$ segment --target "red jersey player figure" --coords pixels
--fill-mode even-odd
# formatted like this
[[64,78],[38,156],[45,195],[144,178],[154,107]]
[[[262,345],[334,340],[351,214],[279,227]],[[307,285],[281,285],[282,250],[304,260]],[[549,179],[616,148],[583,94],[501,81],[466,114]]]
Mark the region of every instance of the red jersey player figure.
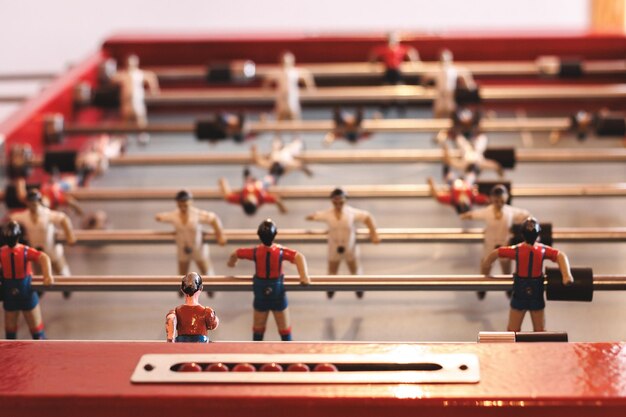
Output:
[[185,296],[185,304],[179,306],[169,312],[166,317],[166,324],[167,342],[191,342],[208,343],[208,330],[213,330],[217,328],[219,324],[219,319],[212,309],[199,304],[199,297],[202,292],[203,285],[201,276],[195,272],[191,272],[184,276],[181,283],[181,290]]
[[5,227],[3,231],[3,237],[6,244],[0,248],[0,263],[2,267],[2,293],[4,302],[6,339],[16,339],[18,315],[21,310],[30,328],[33,339],[44,339],[45,336],[38,295],[31,287],[32,276],[30,261],[37,261],[41,267],[45,286],[53,283],[54,279],[51,273],[51,265],[49,257],[44,253],[18,243],[22,233],[21,228],[17,222],[11,221]]
[[498,258],[516,259],[516,270],[513,275],[514,280],[509,319],[507,331],[519,332],[526,312],[530,311],[534,331],[539,332],[545,330],[544,299],[544,278],[542,270],[542,263],[545,258],[557,263],[561,272],[563,285],[571,285],[573,281],[568,258],[564,253],[545,245],[536,242],[541,228],[536,218],[528,217],[521,225],[522,235],[525,241],[513,246],[501,247],[492,251],[482,262],[482,273],[488,275],[492,264]]
[[253,329],[253,340],[258,341],[263,340],[267,319],[271,310],[276,321],[281,340],[288,341],[292,340],[287,300],[284,285],[284,276],[282,272],[282,261],[289,261],[297,266],[301,284],[306,285],[310,284],[305,256],[298,252],[272,243],[277,233],[277,227],[271,219],[267,219],[260,224],[257,233],[262,244],[252,248],[240,248],[232,253],[228,262],[228,267],[234,267],[239,259],[246,259],[255,262],[255,273],[253,279],[254,302]]
[[475,185],[475,173],[470,171],[462,178],[449,179],[448,183],[449,185],[448,190],[444,191],[438,190],[432,177],[428,177],[428,182],[430,193],[436,200],[442,204],[452,205],[459,215],[471,210],[473,205],[487,205],[489,202],[489,196],[479,193]]
[[272,203],[276,205],[281,213],[286,213],[287,210],[279,196],[268,191],[269,186],[274,185],[276,181],[275,177],[271,175],[266,176],[262,181],[252,176],[248,168],[244,169],[244,185],[241,190],[233,192],[225,178],[220,178],[219,183],[222,194],[225,200],[230,203],[241,205],[244,211],[248,215],[254,215],[259,207],[266,203]]
[[370,62],[382,61],[385,66],[384,83],[393,85],[403,84],[403,77],[401,71],[401,65],[405,58],[414,63],[420,61],[419,54],[415,48],[400,44],[400,37],[398,33],[394,32],[389,32],[387,39],[387,44],[376,48],[370,53]]

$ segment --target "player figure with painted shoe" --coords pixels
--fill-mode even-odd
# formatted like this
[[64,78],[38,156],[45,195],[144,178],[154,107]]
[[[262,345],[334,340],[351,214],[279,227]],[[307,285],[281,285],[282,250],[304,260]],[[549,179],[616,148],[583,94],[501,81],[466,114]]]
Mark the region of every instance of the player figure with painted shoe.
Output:
[[292,338],[287,298],[284,286],[284,276],[282,270],[282,261],[288,261],[296,265],[302,286],[311,283],[308,274],[306,259],[302,254],[294,250],[275,244],[274,240],[278,231],[276,226],[272,220],[268,219],[260,223],[257,234],[262,244],[252,248],[239,248],[231,254],[228,263],[228,267],[234,267],[240,258],[255,262],[255,273],[253,279],[254,302],[253,327],[253,341],[263,341],[268,316],[271,310],[276,321],[281,340],[290,342]]

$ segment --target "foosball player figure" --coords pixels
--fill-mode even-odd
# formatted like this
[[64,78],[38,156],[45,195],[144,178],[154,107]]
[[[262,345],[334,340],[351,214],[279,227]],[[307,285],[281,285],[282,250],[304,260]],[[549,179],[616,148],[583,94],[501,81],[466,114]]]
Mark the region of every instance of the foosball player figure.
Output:
[[467,69],[454,65],[452,52],[448,50],[443,50],[440,54],[440,63],[439,67],[434,74],[425,76],[425,81],[433,81],[437,93],[433,103],[433,113],[435,118],[450,118],[457,108],[456,97],[457,86],[460,84],[467,90],[476,90],[477,87],[472,75]]
[[295,170],[302,170],[306,175],[311,176],[312,172],[304,162],[300,159],[304,146],[302,140],[298,138],[292,139],[289,143],[285,144],[279,137],[275,137],[272,142],[272,149],[269,154],[265,155],[260,154],[256,145],[251,145],[251,152],[252,158],[256,165],[260,167],[268,170],[268,174],[274,178],[274,184],[277,184],[279,179],[288,172]]
[[43,251],[50,258],[51,264],[55,274],[63,276],[70,276],[70,270],[64,255],[63,245],[56,242],[56,231],[58,227],[63,229],[67,243],[71,245],[76,244],[76,239],[70,219],[65,213],[58,211],[51,210],[42,204],[42,195],[37,189],[31,189],[27,195],[27,210],[17,213],[10,214],[10,218],[23,226],[28,237],[30,244],[39,250]]
[[480,193],[475,185],[475,172],[472,171],[474,167],[470,167],[464,178],[460,178],[448,179],[448,189],[445,191],[438,190],[432,177],[428,177],[428,182],[430,193],[439,203],[453,206],[458,214],[461,214],[470,211],[474,205],[485,205],[489,203],[489,196]]
[[44,285],[51,285],[54,281],[51,271],[52,269],[49,257],[44,253],[19,243],[18,242],[22,235],[21,226],[16,221],[11,221],[3,228],[3,236],[5,245],[0,248],[0,264],[2,268],[2,292],[5,314],[5,325],[6,339],[16,339],[17,333],[18,313],[22,312],[30,329],[33,339],[44,339],[45,335],[38,295],[31,287],[32,275],[30,261],[38,262],[42,271]]
[[267,76],[262,83],[264,88],[274,85],[276,93],[275,112],[277,120],[301,120],[300,83],[301,81],[307,90],[313,90],[315,87],[315,82],[313,76],[308,70],[295,67],[295,58],[293,54],[289,52],[285,52],[281,57],[282,68],[274,73]]
[[286,207],[283,203],[279,196],[268,191],[269,186],[276,184],[274,176],[270,175],[265,176],[263,180],[259,180],[252,175],[247,167],[244,171],[244,185],[242,189],[238,191],[232,191],[226,178],[220,178],[219,183],[220,189],[224,199],[228,203],[240,205],[246,214],[251,216],[255,214],[259,207],[267,203],[276,205],[281,213],[287,213]]
[[[514,224],[519,224],[531,215],[527,210],[514,207],[508,204],[509,195],[507,189],[504,185],[495,185],[490,192],[490,205],[461,214],[460,218],[464,220],[480,220],[485,222],[483,248],[483,260],[495,249],[508,245],[512,234],[511,229]],[[501,269],[503,274],[511,274],[511,260],[506,258],[500,258]],[[486,297],[486,292],[482,291],[477,293],[478,298],[482,300]],[[488,275],[491,270],[487,271]]]
[[[341,188],[337,188],[330,193],[331,202],[333,206],[329,209],[316,212],[305,218],[310,221],[322,221],[328,225],[328,275],[337,275],[341,261],[345,260],[351,275],[361,274],[360,268],[359,249],[356,236],[357,224],[363,222],[369,229],[371,242],[376,244],[380,242],[373,216],[369,212],[354,208],[346,204],[347,195]],[[362,298],[363,292],[359,290],[356,294],[358,298]],[[333,298],[334,292],[327,292],[328,298]]]
[[302,254],[296,251],[273,243],[278,229],[272,220],[268,219],[260,224],[257,234],[262,244],[252,248],[240,248],[232,253],[228,262],[228,267],[234,267],[239,259],[252,260],[255,264],[255,273],[253,279],[254,302],[253,327],[253,340],[258,341],[263,340],[268,316],[270,311],[274,314],[281,340],[286,341],[292,340],[291,329],[286,292],[284,286],[284,276],[282,270],[282,262],[287,261],[295,264],[297,268],[301,285],[307,285],[311,282],[308,275],[306,259]]
[[193,196],[188,190],[182,190],[177,193],[175,198],[177,206],[175,211],[160,213],[155,216],[155,221],[173,224],[175,231],[175,238],[177,246],[178,272],[182,276],[188,273],[191,260],[195,262],[202,275],[213,275],[213,270],[208,251],[208,246],[203,241],[203,224],[210,225],[214,231],[217,243],[222,247],[227,243],[224,235],[221,222],[215,213],[199,209],[193,206]]
[[[478,173],[487,170],[494,171],[501,177],[505,174],[500,163],[494,160],[485,158],[485,151],[487,150],[488,142],[488,137],[475,126],[474,128],[460,130],[456,128],[451,129],[450,134],[450,138],[454,143],[459,152],[459,157],[453,157],[450,153],[447,141],[443,143],[443,159],[444,164],[462,172],[467,170],[472,167],[476,167]],[[463,109],[455,113],[456,118],[459,119],[461,127],[471,125],[471,120],[473,117],[473,112],[468,109]]]
[[33,154],[31,145],[25,143],[12,145],[9,152],[6,174],[9,181],[9,185],[5,187],[5,194],[4,201],[9,211],[20,210],[26,207],[27,187],[26,183],[32,171],[32,164]]
[[[361,125],[364,116],[362,108],[358,108],[354,114],[345,112],[338,108],[335,108],[333,114],[333,119],[335,126],[334,130],[326,134],[324,138],[324,145],[331,145],[335,140],[343,138],[352,144],[356,144],[360,140],[369,136],[369,133],[361,131]],[[379,112],[376,117],[380,117]]]
[[382,61],[385,66],[384,80],[385,84],[393,85],[404,84],[404,79],[401,70],[401,66],[405,58],[414,63],[420,61],[419,55],[416,49],[412,47],[400,44],[400,35],[396,32],[390,32],[387,37],[387,44],[373,49],[369,58],[370,62]]
[[542,267],[544,259],[548,259],[558,264],[562,277],[563,285],[571,285],[574,281],[570,269],[569,261],[565,253],[536,242],[541,229],[538,220],[529,216],[521,225],[521,229],[524,242],[513,246],[501,247],[492,251],[482,262],[482,272],[487,276],[492,264],[497,258],[516,259],[516,269],[513,275],[514,280],[510,311],[507,331],[519,332],[526,312],[530,311],[534,332],[545,331],[545,321],[544,278]]
[[[156,74],[150,71],[143,70],[139,68],[139,58],[135,55],[130,55],[127,59],[127,64],[126,69],[118,71],[111,79],[114,84],[118,84],[120,88],[120,107],[122,119],[126,122],[135,124],[139,127],[143,127],[147,126],[147,110],[145,100],[145,89],[148,88],[151,94],[158,94],[159,90],[158,80]],[[149,134],[143,133],[138,136],[140,144],[149,142]]]
[[202,277],[194,271],[185,275],[182,279],[181,286],[181,290],[185,297],[185,303],[177,307],[169,312],[166,317],[166,326],[167,342],[191,342],[208,343],[208,330],[215,330],[219,324],[219,318],[211,308],[200,305],[199,301],[199,297],[203,289]]

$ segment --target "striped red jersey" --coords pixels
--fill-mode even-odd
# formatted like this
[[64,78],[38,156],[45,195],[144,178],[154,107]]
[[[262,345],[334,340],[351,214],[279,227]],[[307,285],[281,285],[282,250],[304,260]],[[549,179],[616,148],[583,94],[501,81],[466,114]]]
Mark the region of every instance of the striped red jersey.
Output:
[[0,263],[2,267],[2,273],[5,279],[23,279],[32,274],[30,263],[30,261],[38,261],[41,254],[41,252],[27,246],[18,243],[16,246],[12,248],[7,245],[0,248]]
[[255,276],[264,279],[278,279],[282,274],[282,261],[285,260],[293,263],[297,252],[293,250],[275,244],[271,246],[260,245],[254,248],[241,248],[236,251],[237,258],[251,260],[255,262],[256,269]]
[[552,261],[556,262],[559,251],[549,246],[538,243],[530,245],[523,242],[514,246],[502,247],[498,248],[498,256],[501,257],[516,260],[516,275],[522,278],[539,278],[543,276],[542,268],[543,260],[547,258]]

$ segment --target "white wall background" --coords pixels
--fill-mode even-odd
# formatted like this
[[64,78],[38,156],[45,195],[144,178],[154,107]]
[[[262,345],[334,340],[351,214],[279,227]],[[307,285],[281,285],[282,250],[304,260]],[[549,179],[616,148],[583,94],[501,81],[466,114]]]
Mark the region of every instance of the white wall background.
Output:
[[100,1],[80,0],[0,0],[0,72],[36,70],[62,70],[69,62],[75,62],[97,48],[100,42],[111,33],[130,30],[164,32],[186,31],[225,32],[314,32],[379,31],[398,29],[432,32],[475,30],[482,31],[501,30],[581,31],[587,28],[589,0],[484,0],[480,1],[454,0],[248,0],[109,0]]

